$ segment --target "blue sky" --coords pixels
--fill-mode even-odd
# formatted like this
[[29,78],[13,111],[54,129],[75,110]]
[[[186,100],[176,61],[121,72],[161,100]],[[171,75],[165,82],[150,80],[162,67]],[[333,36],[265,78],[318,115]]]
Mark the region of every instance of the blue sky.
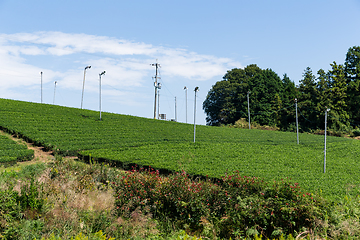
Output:
[[155,74],[155,68],[149,65],[158,61],[161,65],[160,113],[165,113],[168,119],[175,118],[175,96],[177,100],[177,120],[185,123],[185,97],[184,86],[188,86],[188,122],[193,123],[194,105],[194,87],[199,86],[197,101],[197,124],[205,124],[205,115],[202,109],[202,103],[211,87],[231,68],[242,68],[250,64],[256,64],[261,68],[271,68],[281,77],[286,73],[297,85],[305,68],[309,66],[315,74],[320,68],[328,70],[331,62],[344,63],[346,51],[351,47],[360,45],[360,0],[326,1],[291,1],[287,0],[259,1],[117,1],[110,0],[91,1],[0,0],[0,97],[35,102],[41,102],[40,85],[40,72],[43,71],[43,102],[53,104],[55,80],[57,83],[54,104],[80,108],[84,69],[88,64],[93,67],[87,71],[83,106],[87,109],[99,110],[99,73],[105,70],[107,74],[102,77],[102,111],[152,118],[154,109],[154,87],[152,78]]

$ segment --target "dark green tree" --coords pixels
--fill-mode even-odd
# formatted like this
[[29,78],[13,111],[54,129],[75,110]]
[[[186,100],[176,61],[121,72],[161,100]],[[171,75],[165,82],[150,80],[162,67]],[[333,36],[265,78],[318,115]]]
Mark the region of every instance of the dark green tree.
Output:
[[347,81],[345,73],[345,69],[343,65],[339,64],[339,65],[334,61],[331,65],[332,68],[329,72],[330,81],[331,89],[331,115],[335,117],[329,120],[330,125],[328,126],[336,130],[345,130],[349,125],[349,121],[348,123],[349,118],[347,102]]
[[316,122],[317,116],[316,118],[317,113],[315,112],[317,100],[316,82],[315,80],[316,78],[312,72],[311,68],[307,67],[303,74],[303,78],[300,82],[298,89],[299,93],[298,101],[299,111],[303,117],[301,121],[299,119],[299,124],[303,130],[307,131],[310,129],[316,128]]
[[251,118],[256,122],[262,125],[278,125],[280,122],[279,110],[282,108],[283,88],[282,82],[280,78],[273,70],[269,69],[265,69],[253,77],[250,92],[251,90],[251,106],[252,112],[257,113]]
[[217,126],[223,124],[228,124],[233,123],[244,115],[244,112],[246,112],[247,102],[246,95],[249,88],[248,77],[244,69],[234,69],[227,72],[221,81],[216,82],[208,93],[206,99],[203,104],[203,108],[207,116],[206,120],[208,125],[212,125]]
[[[283,90],[282,81],[275,72],[270,69],[262,70],[257,65],[253,64],[241,69],[232,69],[225,74],[222,81],[217,82],[210,90],[203,104],[203,108],[207,116],[207,124],[212,125],[231,124],[240,119],[241,118],[248,118],[247,109],[247,94],[250,90],[250,108],[252,113],[258,113],[253,115],[252,116],[252,121],[255,121],[263,125],[273,125],[279,122],[279,115],[274,114],[274,109],[277,109],[282,106]],[[275,97],[277,93],[279,97]]]
[[345,69],[347,81],[347,97],[348,95],[347,106],[348,104],[350,118],[360,124],[360,46],[355,46],[351,48],[350,47],[346,55],[345,65]]
[[296,127],[295,126],[295,118],[294,103],[294,99],[295,99],[297,95],[297,91],[294,81],[293,83],[287,75],[288,74],[284,74],[282,81],[283,88],[282,99],[283,110],[281,112],[281,117],[279,127],[283,130],[291,130]]
[[329,74],[327,73],[322,69],[321,69],[317,72],[318,78],[317,76],[316,94],[317,96],[315,109],[316,113],[316,128],[321,129],[325,128],[324,127],[325,108],[326,109],[330,107],[331,107],[331,87],[329,79]]
[[347,77],[351,80],[360,80],[360,46],[355,46],[350,48],[349,48],[347,53],[346,55],[345,66],[345,70],[348,75]]

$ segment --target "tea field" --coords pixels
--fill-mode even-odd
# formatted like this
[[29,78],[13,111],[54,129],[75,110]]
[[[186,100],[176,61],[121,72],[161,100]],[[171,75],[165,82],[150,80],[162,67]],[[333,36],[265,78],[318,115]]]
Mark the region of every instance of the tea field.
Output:
[[298,182],[306,191],[319,192],[332,199],[341,198],[346,194],[358,195],[360,187],[360,180],[357,176],[360,171],[360,141],[345,138],[327,137],[327,172],[323,174],[323,159],[324,137],[318,135],[300,134],[300,144],[296,145],[296,133],[241,129],[221,127],[197,126],[196,143],[193,143],[193,125],[110,113],[103,113],[100,122],[99,112],[51,105],[0,99],[0,128],[10,133],[15,134],[29,141],[61,154],[97,158],[115,162],[125,167],[131,164],[135,164],[173,171],[178,171],[183,169],[192,174],[213,177],[219,177],[237,170],[243,175],[260,177],[266,180],[279,179],[289,177],[294,182]]
[[30,160],[34,157],[34,153],[33,150],[28,150],[27,146],[19,144],[12,140],[6,136],[0,133],[0,164],[9,164],[14,163],[20,161],[25,161]]

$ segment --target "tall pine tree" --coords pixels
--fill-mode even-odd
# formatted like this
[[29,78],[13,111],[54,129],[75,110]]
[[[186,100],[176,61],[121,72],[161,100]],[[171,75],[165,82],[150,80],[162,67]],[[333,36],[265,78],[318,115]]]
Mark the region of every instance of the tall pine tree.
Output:
[[303,78],[300,82],[299,87],[299,92],[298,103],[300,113],[303,118],[302,121],[299,121],[301,128],[306,131],[316,128],[316,115],[317,115],[316,111],[317,95],[315,77],[310,67],[307,67],[303,74]]
[[321,130],[324,126],[324,122],[325,110],[330,107],[331,107],[331,101],[330,96],[331,92],[330,85],[329,76],[323,69],[319,69],[317,73],[318,77],[317,78],[317,87],[316,85],[317,97],[316,105],[315,109],[317,113],[316,118],[317,125],[315,126]]
[[352,120],[356,121],[359,126],[360,124],[360,46],[355,46],[351,48],[350,47],[346,55],[345,65],[345,69],[347,81],[348,88],[347,89],[347,93],[348,99],[347,104],[349,108],[349,113]]
[[349,121],[348,123],[349,118],[347,102],[347,81],[345,73],[345,69],[343,65],[339,64],[339,65],[334,61],[331,65],[332,68],[329,72],[330,81],[331,89],[331,115],[335,117],[333,119],[329,119],[330,127],[336,130],[340,130],[345,131],[349,126]]
[[282,102],[283,108],[284,108],[281,112],[280,123],[279,125],[282,130],[291,130],[295,129],[295,116],[294,105],[294,101],[297,95],[296,86],[295,88],[295,83],[291,81],[287,74],[284,74],[282,81],[283,85]]

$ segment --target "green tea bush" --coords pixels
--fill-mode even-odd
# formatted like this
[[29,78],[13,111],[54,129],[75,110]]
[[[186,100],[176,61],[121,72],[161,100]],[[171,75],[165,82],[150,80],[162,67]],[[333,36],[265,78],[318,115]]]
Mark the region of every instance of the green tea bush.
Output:
[[[360,185],[360,179],[355,176],[360,170],[360,141],[350,139],[327,136],[327,152],[328,164],[327,173],[323,174],[322,163],[324,136],[300,133],[298,145],[296,132],[262,131],[264,130],[202,126],[197,126],[196,143],[192,143],[193,135],[193,129],[191,125],[174,122],[155,120],[117,114],[104,113],[102,121],[98,121],[98,113],[94,111],[50,105],[0,99],[1,112],[0,117],[0,128],[8,133],[13,134],[37,145],[41,145],[46,150],[53,150],[54,154],[78,156],[85,159],[94,158],[100,161],[105,161],[125,169],[134,164],[145,166],[151,166],[164,171],[181,171],[180,163],[187,162],[186,167],[187,172],[196,175],[208,176],[220,178],[227,169],[230,171],[241,170],[243,175],[261,177],[269,181],[290,177],[312,192],[323,190],[324,196],[333,199],[342,198],[346,193],[347,184]],[[18,161],[15,155],[3,154],[7,150],[3,149],[5,145],[0,143],[0,163],[2,155],[8,163]],[[246,119],[242,125],[246,128]],[[351,195],[356,196],[355,190]],[[12,141],[14,145],[20,145]]]
[[26,148],[28,147],[26,146],[18,143],[14,141],[8,137],[4,135],[0,135],[0,164],[3,165],[10,165],[14,164],[19,161],[26,161],[30,160],[34,158],[34,151]]

